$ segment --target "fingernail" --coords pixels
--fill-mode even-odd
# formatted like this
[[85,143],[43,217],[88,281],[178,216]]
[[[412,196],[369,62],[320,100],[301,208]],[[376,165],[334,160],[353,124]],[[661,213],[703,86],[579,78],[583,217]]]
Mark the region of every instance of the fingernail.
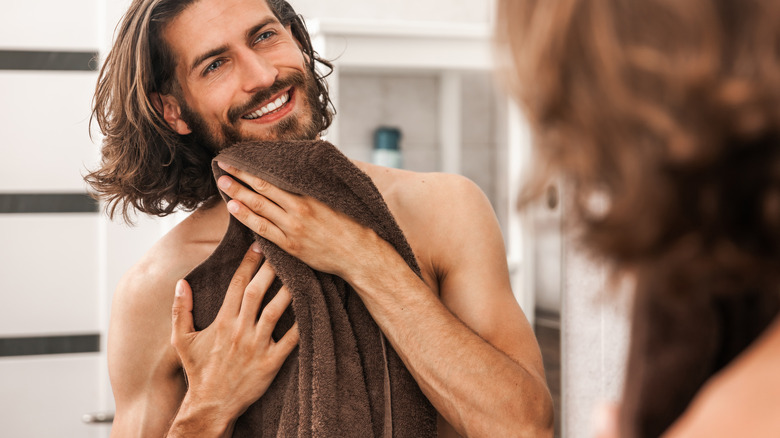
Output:
[[224,177],[219,178],[218,182],[218,186],[223,189],[228,189],[232,184],[232,179],[228,177],[222,176]]
[[182,297],[184,294],[183,280],[180,280],[176,282],[175,295],[177,297]]
[[252,252],[253,251],[256,253],[261,253],[261,249],[259,243],[255,242],[251,245]]
[[229,212],[233,213],[237,213],[239,209],[238,203],[235,201],[232,200],[228,202],[227,207]]
[[229,171],[233,169],[233,167],[228,164],[221,161],[218,161],[217,163],[219,167],[223,169],[224,170]]

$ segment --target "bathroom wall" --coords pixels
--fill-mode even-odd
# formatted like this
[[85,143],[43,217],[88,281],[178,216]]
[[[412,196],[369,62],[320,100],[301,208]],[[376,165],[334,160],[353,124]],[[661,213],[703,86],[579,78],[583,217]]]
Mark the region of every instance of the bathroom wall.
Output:
[[[384,125],[399,127],[402,132],[401,146],[405,169],[421,172],[433,172],[440,171],[441,154],[438,133],[439,76],[432,74],[375,74],[343,73],[341,79],[340,105],[337,117],[342,119],[339,147],[346,155],[359,160],[370,161],[374,128]],[[478,184],[495,206],[498,201],[498,186],[507,183],[497,175],[497,104],[495,85],[490,74],[468,73],[462,76],[461,92],[463,97],[463,108],[460,125],[453,128],[462,131],[462,173]]]

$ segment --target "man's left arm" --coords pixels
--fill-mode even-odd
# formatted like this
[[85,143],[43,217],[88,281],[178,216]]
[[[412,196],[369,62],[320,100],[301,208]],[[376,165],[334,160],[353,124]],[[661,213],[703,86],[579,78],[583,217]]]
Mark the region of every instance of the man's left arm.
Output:
[[428,241],[436,245],[432,258],[440,286],[439,297],[412,271],[392,246],[368,229],[310,197],[293,195],[257,178],[232,168],[226,170],[252,187],[253,192],[222,177],[219,186],[233,199],[227,207],[237,219],[315,269],[340,276],[352,285],[425,394],[440,414],[461,434],[467,436],[552,436],[552,404],[545,380],[540,352],[531,328],[511,292],[503,243],[498,225],[489,203],[476,186],[461,177],[439,176],[440,187],[428,189],[419,201],[425,201],[420,220]]

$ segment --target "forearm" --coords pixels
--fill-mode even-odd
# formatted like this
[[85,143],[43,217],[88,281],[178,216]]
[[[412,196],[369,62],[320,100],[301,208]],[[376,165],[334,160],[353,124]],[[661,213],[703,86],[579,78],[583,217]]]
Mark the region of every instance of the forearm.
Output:
[[231,437],[236,418],[232,415],[221,410],[219,406],[199,402],[185,396],[180,408],[174,418],[166,437],[171,438],[180,438],[196,436],[206,438],[214,438]]
[[393,251],[394,256],[370,259],[378,265],[373,269],[364,269],[348,279],[361,297],[372,315],[432,404],[460,434],[468,436],[541,436],[551,432],[552,416],[551,400],[543,376],[532,369],[516,362],[472,331],[450,312],[439,299],[405,264]]

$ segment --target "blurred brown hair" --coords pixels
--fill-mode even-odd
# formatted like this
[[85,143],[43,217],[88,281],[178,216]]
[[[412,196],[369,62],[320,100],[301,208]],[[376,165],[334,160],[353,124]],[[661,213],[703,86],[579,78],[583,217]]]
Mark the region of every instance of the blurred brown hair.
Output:
[[[93,101],[92,121],[96,121],[104,135],[101,167],[84,177],[98,197],[104,199],[109,216],[113,217],[118,208],[127,222],[129,208],[153,215],[164,216],[181,207],[191,211],[210,199],[216,199],[217,192],[210,164],[216,152],[172,131],[150,99],[153,93],[178,95],[179,87],[174,76],[175,58],[162,35],[166,25],[197,0],[134,0],[118,26],[114,43],[101,69]],[[306,56],[307,66],[316,81],[319,98],[314,113],[321,132],[331,124],[333,113],[325,78],[332,70],[331,63],[319,57],[314,50],[304,21],[286,0],[264,0],[282,24],[290,28]],[[326,68],[322,74],[316,68],[318,64]]]
[[657,436],[682,412],[702,383],[748,345],[777,314],[780,291],[780,25],[780,1],[766,0],[500,0],[497,38],[506,62],[502,69],[508,86],[523,108],[535,132],[535,152],[541,163],[528,188],[531,195],[537,194],[552,175],[560,174],[567,182],[578,232],[591,252],[607,260],[617,272],[633,272],[637,279],[635,316],[624,405],[624,435],[629,436]]

